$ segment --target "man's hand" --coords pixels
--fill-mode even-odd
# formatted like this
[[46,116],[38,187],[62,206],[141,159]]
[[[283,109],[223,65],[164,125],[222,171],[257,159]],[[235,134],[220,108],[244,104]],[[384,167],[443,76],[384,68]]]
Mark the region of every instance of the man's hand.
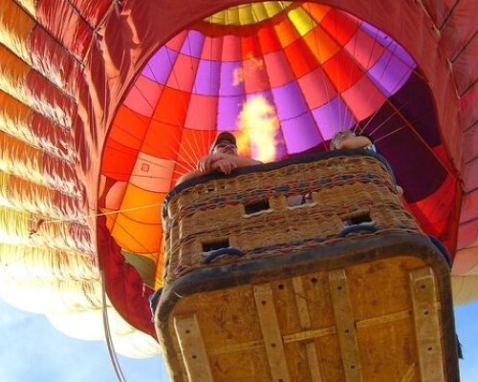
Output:
[[205,156],[198,161],[197,166],[197,170],[204,174],[206,174],[214,170],[213,165],[216,161],[223,159],[223,154],[211,154]]
[[237,166],[234,162],[228,159],[220,159],[214,162],[213,162],[212,166],[211,166],[213,170],[217,170],[227,175],[231,173]]

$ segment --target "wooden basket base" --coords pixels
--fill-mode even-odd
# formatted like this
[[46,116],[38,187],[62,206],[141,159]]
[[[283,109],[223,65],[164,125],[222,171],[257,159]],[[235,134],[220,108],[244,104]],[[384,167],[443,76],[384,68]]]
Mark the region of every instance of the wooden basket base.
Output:
[[[416,252],[421,245],[392,245],[382,248],[381,256],[375,244],[357,251],[343,254],[306,254],[316,260],[307,266],[305,256],[296,258],[302,265],[293,264],[294,256],[283,259],[289,261],[280,267],[274,263],[268,273],[258,271],[241,274],[242,269],[229,270],[236,284],[213,290],[211,286],[201,288],[197,279],[185,289],[197,282],[198,293],[182,296],[172,285],[159,308],[157,323],[171,375],[174,381],[272,381],[277,382],[298,381],[388,381],[457,381],[456,350],[448,276],[444,261],[430,248],[423,247],[418,257]],[[215,284],[216,280],[212,277],[210,283]]]

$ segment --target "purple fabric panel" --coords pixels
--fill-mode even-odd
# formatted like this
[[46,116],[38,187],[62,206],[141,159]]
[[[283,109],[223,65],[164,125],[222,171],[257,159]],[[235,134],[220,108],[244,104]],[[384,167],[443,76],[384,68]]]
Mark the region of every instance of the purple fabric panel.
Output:
[[389,97],[398,91],[409,78],[412,71],[405,63],[386,50],[384,53],[371,69],[367,73],[367,75],[387,97]]
[[282,132],[284,137],[287,148],[288,154],[294,154],[302,152],[316,146],[322,142],[322,138],[318,130],[315,122],[310,112],[307,113],[292,119],[285,121],[281,121]]
[[322,135],[325,141],[331,139],[335,133],[345,128],[350,128],[355,125],[356,122],[353,116],[349,111],[340,97],[335,97],[328,103],[313,110],[312,113]]
[[362,22],[360,26],[360,30],[361,29],[368,34],[379,43],[383,46],[387,47],[393,42],[392,38],[372,25],[366,22]]
[[388,48],[389,51],[399,59],[405,63],[405,65],[413,69],[417,66],[413,59],[408,53],[407,51],[394,41],[393,41]]
[[203,34],[199,32],[194,30],[190,30],[185,40],[184,41],[180,52],[186,55],[193,56],[191,57],[199,58],[201,54],[205,38]]
[[242,108],[242,105],[244,101],[244,95],[239,96],[229,97],[220,97],[218,103],[217,130],[222,131],[232,131],[237,130],[237,118]]
[[391,52],[410,67],[415,69],[416,64],[411,56],[389,36],[371,25],[365,22],[363,22],[360,27],[364,31],[368,34],[388,50]]
[[220,90],[219,92],[220,96],[235,96],[245,93],[242,80],[235,84],[235,78],[237,79],[238,73],[242,72],[242,67],[241,62],[237,61],[235,62],[222,62],[221,69]]
[[221,65],[219,62],[206,60],[200,60],[199,65],[196,77],[194,89],[198,94],[216,96],[219,90],[220,75],[220,71]]
[[161,84],[165,84],[168,78],[171,71],[172,66],[177,58],[178,53],[166,47],[161,47],[157,52],[150,60],[143,70],[142,74],[152,80]]
[[288,84],[278,88],[273,88],[272,90],[278,114],[280,120],[284,120],[296,117],[306,112],[308,108],[307,107],[304,98],[296,81],[293,81]]

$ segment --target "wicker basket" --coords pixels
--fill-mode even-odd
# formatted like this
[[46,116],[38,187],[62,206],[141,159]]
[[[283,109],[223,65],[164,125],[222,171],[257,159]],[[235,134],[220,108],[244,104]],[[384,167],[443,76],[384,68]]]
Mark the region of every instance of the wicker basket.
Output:
[[403,208],[387,164],[377,155],[354,152],[337,152],[246,169],[231,177],[212,176],[208,179],[198,179],[180,186],[169,195],[163,212],[167,262],[164,289],[155,313],[155,325],[172,381],[185,382],[305,382],[340,381],[353,382],[458,381],[457,353],[450,285],[449,269],[444,257],[433,241],[421,232],[411,215]]
[[[403,208],[392,176],[386,164],[375,155],[337,155],[333,154],[318,159],[308,157],[304,162],[292,161],[266,166],[259,166],[261,170],[238,175],[234,177],[223,177],[196,184],[173,194],[168,199],[163,220],[165,237],[165,264],[164,281],[165,285],[195,269],[220,265],[308,249],[339,240],[349,240],[366,235],[378,235],[384,232],[397,231],[420,232],[419,227],[410,213]],[[223,248],[232,248],[230,257],[224,249],[223,255],[210,262],[211,252]]]

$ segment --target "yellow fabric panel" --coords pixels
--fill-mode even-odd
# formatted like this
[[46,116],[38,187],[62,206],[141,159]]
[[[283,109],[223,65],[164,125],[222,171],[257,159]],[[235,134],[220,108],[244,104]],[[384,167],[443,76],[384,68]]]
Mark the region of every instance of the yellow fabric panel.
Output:
[[[63,333],[72,337],[84,340],[104,340],[103,309],[101,283],[99,277],[95,277],[90,280],[84,280],[80,278],[64,280],[60,279],[55,280],[39,278],[28,280],[19,280],[4,273],[5,267],[0,267],[0,297],[11,305],[23,310],[38,313],[45,314],[53,326]],[[107,298],[106,305],[109,322],[109,327],[115,347],[115,351],[128,357],[139,358],[152,357],[160,354],[159,344],[152,337],[137,330],[127,323],[113,307]]]
[[[269,18],[273,17],[274,16],[281,12],[290,6],[294,2],[277,2],[269,1],[271,2],[266,2],[262,3]],[[256,4],[254,5],[258,5],[260,4]]]
[[[59,222],[38,224],[39,218],[25,211],[18,211],[5,207],[0,207],[0,242],[8,244],[21,244],[34,247],[48,247],[54,249],[69,251],[85,252],[93,255],[93,249],[92,236],[88,227],[73,223],[63,222]],[[32,234],[32,230],[37,231]]]
[[127,217],[138,222],[141,222],[149,224],[155,224],[161,226],[162,219],[161,212],[164,199],[166,195],[162,193],[150,192],[130,184],[129,184],[125,193],[121,206],[122,214]]
[[31,57],[28,48],[28,41],[29,35],[35,24],[35,21],[20,7],[13,0],[0,0],[0,8],[3,12],[0,12],[0,43],[6,46],[18,56],[31,65]]
[[27,76],[31,69],[28,65],[9,51],[4,47],[0,45],[0,61],[3,65],[0,65],[0,89],[17,99],[26,105],[30,106],[32,104],[26,96],[25,85]]
[[32,215],[27,212],[20,212],[5,208],[6,207],[0,207],[0,242],[8,244],[20,244],[29,245],[29,235],[32,225]]
[[46,221],[45,223],[40,225],[36,233],[30,236],[29,237],[29,242],[38,247],[44,246],[61,250],[70,250],[87,253],[93,256],[95,250],[93,247],[93,236],[90,230],[87,226],[72,222],[60,222],[56,221],[52,222]]
[[298,32],[301,36],[305,36],[308,32],[315,28],[317,24],[311,17],[304,9],[299,7],[291,10],[288,13],[288,17]]
[[254,12],[253,7],[255,6],[247,5],[242,5],[238,7],[237,20],[238,25],[246,25],[255,23],[258,19],[256,17],[258,12]]
[[272,1],[268,2],[247,4],[232,7],[217,13],[203,20],[214,24],[227,25],[233,25],[237,26],[254,24],[269,19],[286,9],[293,2],[283,2]]
[[5,134],[0,134],[0,170],[20,177],[39,184],[48,185],[47,179],[44,176],[42,169],[42,159],[43,153],[24,143],[16,139]]
[[[75,180],[65,176],[65,171],[59,166],[49,166],[47,170],[43,164],[45,153],[15,138],[0,132],[0,170],[17,176],[26,180],[73,195],[78,195],[79,191]],[[68,166],[67,162],[62,162],[63,166]],[[48,161],[57,160],[61,162],[61,160],[53,158]]]
[[157,263],[158,258],[161,247],[161,240],[162,232],[161,225],[140,223],[130,219],[121,213],[119,213],[111,232],[112,235],[120,246],[130,252],[143,255],[151,259],[156,263]]
[[466,276],[452,275],[452,285],[453,301],[454,305],[463,305],[472,302],[478,298],[478,275],[468,275]]
[[164,237],[162,237],[161,240],[160,248],[160,252],[158,257],[158,261],[156,269],[155,282],[155,286],[154,284],[155,289],[160,289],[163,285],[163,273],[164,269],[163,265],[165,260],[164,257],[164,246],[163,241],[164,243]]
[[49,218],[59,220],[85,220],[78,198],[59,193],[40,185],[32,183],[0,171],[0,204],[19,210],[23,210]]
[[19,102],[5,93],[0,91],[0,130],[29,143],[36,144],[36,141],[30,129],[33,115],[32,110],[23,104]]
[[27,12],[29,12],[36,20],[36,4],[38,0],[15,0],[24,7]]
[[17,245],[0,244],[0,262],[5,265],[4,273],[18,280],[27,280],[39,278],[43,280],[52,279],[57,279],[64,280],[69,278],[77,280],[98,279],[98,274],[97,269],[93,267],[90,255],[72,251],[60,251],[43,247],[39,248]]

